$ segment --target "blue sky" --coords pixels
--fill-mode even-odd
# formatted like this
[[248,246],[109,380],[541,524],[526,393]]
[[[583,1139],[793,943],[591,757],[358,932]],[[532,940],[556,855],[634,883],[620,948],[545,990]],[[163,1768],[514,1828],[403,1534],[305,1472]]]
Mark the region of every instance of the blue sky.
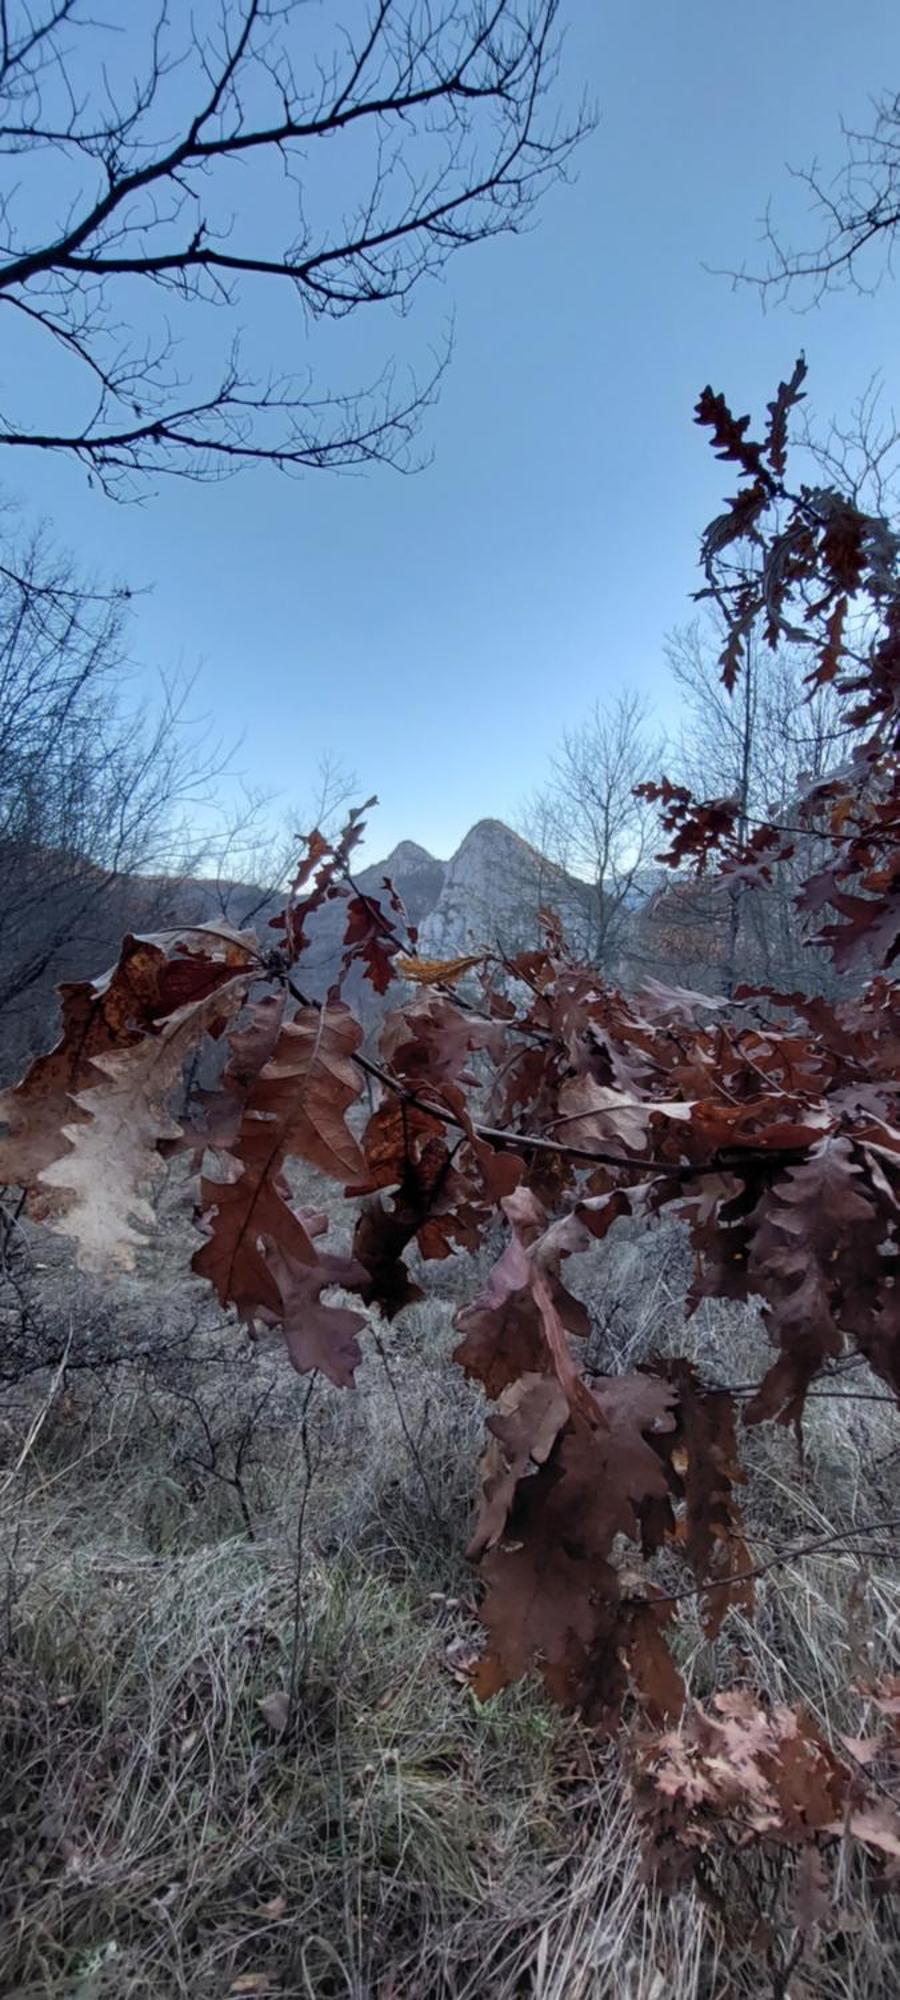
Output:
[[709,379],[741,409],[760,410],[803,346],[810,365],[810,404],[841,415],[876,370],[900,407],[896,293],[888,284],[873,300],[841,295],[802,317],[782,306],[763,315],[757,296],[703,269],[752,262],[765,201],[787,220],[799,210],[786,163],[840,161],[839,116],[864,124],[872,93],[900,85],[900,11],[895,0],[859,0],[850,18],[839,0],[678,0],[563,0],[569,31],[559,95],[572,106],[585,85],[599,108],[599,126],[577,158],[574,184],[549,193],[529,234],[460,253],[442,282],[422,290],[407,321],[368,316],[317,335],[317,352],[370,376],[390,349],[420,360],[454,314],[455,357],[424,435],[434,460],[419,476],[310,474],[299,483],[262,470],[215,489],[166,482],[140,507],[119,507],[90,491],[74,466],[17,462],[7,490],[48,519],[83,560],[146,589],[137,604],[131,645],[144,670],[197,669],[196,700],[229,739],[240,736],[239,769],[286,804],[309,797],[321,755],[338,755],[382,801],[367,849],[370,859],[409,836],[446,855],[479,816],[514,817],[563,729],[620,686],[641,688],[668,724],[675,720],[661,649],[665,630],[689,616],[699,532],[728,485],[691,418],[697,391]]

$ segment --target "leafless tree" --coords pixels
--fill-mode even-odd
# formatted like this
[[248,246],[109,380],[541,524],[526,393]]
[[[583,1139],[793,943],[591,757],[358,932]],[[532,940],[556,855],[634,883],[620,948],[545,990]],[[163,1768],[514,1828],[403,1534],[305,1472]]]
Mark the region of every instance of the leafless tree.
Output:
[[239,927],[256,925],[281,906],[307,835],[315,828],[328,838],[339,834],[350,808],[360,800],[361,786],[355,774],[334,753],[324,753],[319,761],[315,781],[308,798],[285,817],[271,795],[257,789],[245,790],[240,802],[230,804],[227,820],[217,814],[208,848],[215,865],[215,875],[206,874],[185,887],[184,914],[205,922],[220,920]]
[[148,926],[173,901],[177,879],[199,860],[197,832],[187,824],[224,767],[221,753],[191,715],[187,687],[163,686],[157,707],[126,707],[121,691],[129,670],[122,595],[92,588],[47,543],[37,538],[0,577],[0,1039],[5,1066],[27,1054],[34,1036],[42,1036],[53,980],[96,969],[96,952],[114,949],[123,929]]
[[812,458],[817,474],[831,488],[847,496],[858,509],[883,521],[895,522],[900,514],[900,427],[895,410],[885,404],[882,380],[876,373],[852,403],[846,420],[831,419],[825,427],[808,420],[798,427],[798,441]]
[[824,171],[817,161],[793,173],[807,193],[811,217],[810,238],[801,246],[785,241],[768,211],[764,221],[764,239],[769,259],[764,272],[742,270],[735,276],[781,298],[790,295],[815,303],[829,292],[851,287],[870,294],[891,270],[900,222],[900,94],[887,92],[875,101],[870,128],[861,131],[843,124],[843,158],[835,171]]
[[[330,391],[296,371],[296,347],[315,322],[343,319],[368,305],[406,309],[421,281],[441,272],[456,250],[525,225],[542,190],[564,171],[589,120],[583,111],[563,126],[548,103],[557,70],[559,0],[347,0],[343,24],[330,27],[306,0],[199,0],[189,9],[166,0],[131,0],[125,34],[87,0],[0,0],[0,299],[7,336],[0,442],[14,448],[68,453],[111,493],[126,494],[149,473],[213,479],[255,460],[288,470],[386,461],[403,467],[443,362],[403,386],[391,360],[368,388]],[[298,313],[289,366],[280,371],[272,357],[271,299],[285,293]]]
[[[793,802],[806,783],[842,763],[853,743],[837,698],[827,686],[808,699],[803,653],[786,647],[774,652],[754,631],[749,635],[738,688],[732,696],[721,683],[721,637],[712,618],[675,630],[666,642],[665,654],[680,696],[683,720],[678,749],[679,775],[699,797],[731,797],[739,802],[738,838],[743,841],[771,815],[790,826]],[[703,885],[683,885],[666,901],[665,920],[674,941],[680,924],[687,958],[707,959],[720,989],[729,992],[739,979],[760,978],[789,986],[817,979],[804,944],[802,921],[794,903],[800,857],[806,873],[815,836],[797,831],[795,857],[776,865],[773,893],[761,896],[740,882],[727,895]],[[824,956],[818,968],[819,984],[829,976]]]
[[645,705],[638,696],[625,692],[606,706],[598,702],[583,725],[567,733],[552,761],[550,781],[532,802],[527,816],[530,837],[567,881],[579,948],[600,967],[609,968],[617,961],[626,943],[629,914],[642,892],[643,881],[659,839],[654,811],[635,795],[635,787],[658,773],[661,747],[651,734]]

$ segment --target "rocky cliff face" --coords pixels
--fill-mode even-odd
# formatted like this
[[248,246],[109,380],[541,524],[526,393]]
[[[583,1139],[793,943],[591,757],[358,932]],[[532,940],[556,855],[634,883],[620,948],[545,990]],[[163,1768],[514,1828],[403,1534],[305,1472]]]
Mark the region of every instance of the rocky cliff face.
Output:
[[[360,889],[374,897],[383,897],[386,877],[401,896],[411,922],[420,928],[420,949],[429,956],[450,956],[475,943],[487,943],[498,937],[509,943],[528,925],[532,936],[541,876],[551,874],[550,865],[501,821],[485,819],[472,828],[449,861],[442,861],[413,841],[402,841],[386,858],[361,870],[356,877]],[[261,928],[280,906],[280,897],[260,899],[260,890],[239,882],[223,886],[199,881],[189,887],[194,919],[211,921],[224,902],[231,923],[251,921]],[[333,963],[338,952],[343,920],[340,904],[318,911],[309,928],[312,941],[309,962]]]
[[484,944],[498,943],[510,951],[534,941],[537,910],[542,898],[542,885],[553,872],[548,862],[501,821],[485,818],[472,828],[446,866],[441,892],[421,926],[420,949],[425,957],[446,958]]

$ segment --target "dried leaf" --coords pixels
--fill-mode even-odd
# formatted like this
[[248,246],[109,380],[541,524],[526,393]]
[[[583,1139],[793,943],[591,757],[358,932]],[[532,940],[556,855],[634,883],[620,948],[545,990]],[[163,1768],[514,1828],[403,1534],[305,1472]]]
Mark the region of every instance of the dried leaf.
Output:
[[268,1119],[277,1128],[283,1153],[303,1159],[342,1184],[361,1178],[366,1167],[360,1148],[346,1124],[346,1113],[362,1093],[362,1079],[352,1060],[362,1040],[361,1028],[345,1006],[333,1006],[321,1009],[303,1008],[282,1028],[274,1048],[247,1100],[247,1117]]
[[156,1032],[167,1015],[180,1008],[206,999],[254,957],[254,934],[194,930],[125,937],[117,964],[98,979],[61,986],[62,1034],[51,1052],[36,1059],[18,1086],[0,1093],[0,1123],[7,1125],[7,1136],[0,1136],[0,1183],[32,1188],[45,1168],[68,1151],[63,1127],[78,1121],[77,1093],[97,1081],[91,1066],[96,1057],[136,1045],[144,1034]]
[[482,1462],[482,1502],[477,1526],[467,1553],[473,1561],[501,1539],[518,1483],[530,1466],[543,1465],[568,1414],[568,1401],[554,1377],[528,1373],[506,1387],[501,1395],[498,1415],[488,1418],[488,1428],[492,1435]]
[[398,955],[394,962],[395,971],[403,978],[416,985],[453,985],[467,972],[484,963],[485,953],[476,953],[443,960],[434,960]]
[[338,1387],[352,1387],[356,1368],[362,1358],[357,1335],[367,1324],[364,1314],[342,1306],[322,1303],[322,1289],[339,1284],[365,1282],[365,1271],[350,1260],[317,1258],[312,1264],[289,1260],[274,1243],[266,1248],[267,1261],[277,1283],[280,1296],[280,1316],[292,1365],[301,1373],[318,1369]]
[[168,1112],[168,1098],[180,1078],[185,1060],[205,1032],[218,1031],[245,1000],[250,975],[241,973],[202,1000],[189,1003],[167,1018],[157,1033],[113,1053],[97,1053],[92,1059],[92,1069],[102,1078],[76,1095],[76,1106],[87,1115],[83,1122],[62,1127],[72,1150],[42,1169],[40,1183],[63,1192],[66,1203],[54,1226],[75,1240],[79,1264],[86,1270],[131,1269],[155,1217],[147,1194],[164,1171],[158,1143],[179,1136],[180,1128]]
[[675,1426],[664,1439],[671,1486],[677,1500],[684,1503],[683,1550],[697,1583],[713,1583],[700,1605],[707,1637],[715,1638],[731,1605],[752,1613],[754,1598],[753,1579],[744,1574],[754,1566],[743,1533],[734,1488],[746,1479],[738,1461],[735,1430],[735,1406],[731,1396],[720,1391],[706,1392],[689,1362],[676,1360],[653,1363],[653,1372],[662,1375],[678,1393],[673,1410]]

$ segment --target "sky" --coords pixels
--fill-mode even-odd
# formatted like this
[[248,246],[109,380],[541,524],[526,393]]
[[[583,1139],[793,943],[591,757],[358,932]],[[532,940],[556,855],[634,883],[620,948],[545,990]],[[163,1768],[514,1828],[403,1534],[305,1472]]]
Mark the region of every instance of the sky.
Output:
[[788,166],[841,161],[840,118],[865,125],[873,93],[900,86],[900,9],[894,0],[857,0],[850,22],[843,0],[618,0],[562,0],[568,34],[557,95],[564,112],[586,87],[600,114],[566,184],[549,191],[529,232],[461,251],[440,283],[427,283],[402,324],[387,313],[317,334],[316,354],[354,362],[367,377],[390,349],[421,363],[453,317],[454,357],[423,437],[432,462],[414,477],[379,468],[351,476],[312,472],[297,482],[264,468],[216,488],[162,481],[140,506],[121,506],[88,489],[83,471],[58,461],[19,458],[6,485],[28,516],[44,515],[86,566],[129,581],[137,596],[130,645],[148,690],[158,671],[195,673],[194,704],[236,748],[235,772],[272,795],[274,817],[309,801],[321,757],[337,757],[380,802],[366,847],[371,860],[407,837],[446,857],[481,816],[515,819],[564,730],[621,688],[640,689],[668,727],[678,723],[662,650],[666,631],[691,617],[699,532],[734,483],[691,420],[697,392],[709,380],[739,409],[759,413],[803,347],[812,409],[842,417],[876,371],[900,409],[899,293],[888,284],[872,298],[841,294],[803,316],[783,305],[763,313],[757,293],[714,273],[759,260],[760,218],[768,200],[786,221],[802,212]]

